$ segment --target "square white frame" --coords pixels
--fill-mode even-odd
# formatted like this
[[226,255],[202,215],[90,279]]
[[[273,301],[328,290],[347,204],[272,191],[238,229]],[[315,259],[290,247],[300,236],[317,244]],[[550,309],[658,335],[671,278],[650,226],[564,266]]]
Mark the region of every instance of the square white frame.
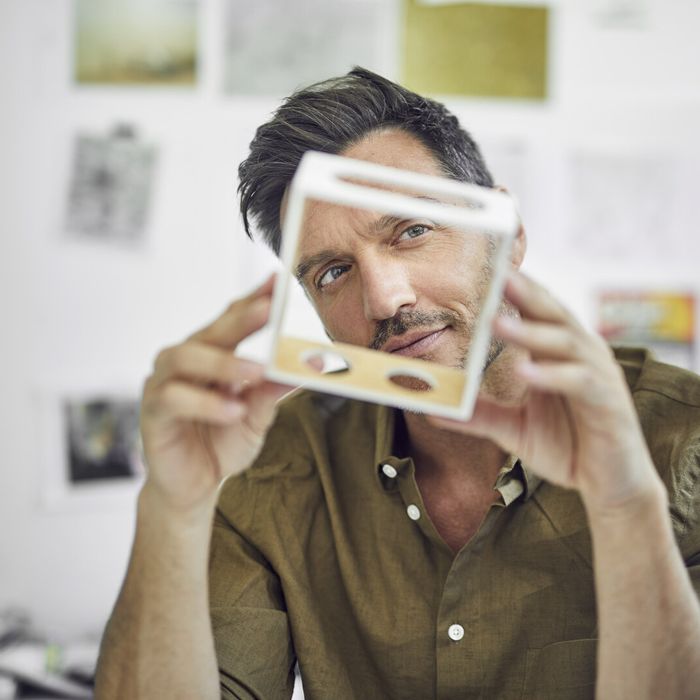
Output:
[[[332,394],[457,419],[467,419],[473,412],[489,347],[491,324],[498,310],[508,268],[511,246],[521,224],[514,201],[510,196],[497,190],[444,178],[407,171],[335,155],[310,151],[303,156],[290,186],[288,204],[284,222],[280,257],[282,264],[273,295],[270,322],[274,333],[265,375],[272,380],[297,385]],[[401,216],[427,218],[500,239],[493,262],[493,275],[477,323],[465,369],[456,369],[431,362],[340,343],[321,344],[282,335],[282,326],[290,281],[295,281],[292,271],[302,227],[305,203],[308,198]],[[308,350],[336,350],[364,363],[374,354],[373,360],[388,368],[384,378],[397,374],[407,374],[420,377],[427,375],[436,383],[460,385],[458,398],[436,400],[437,391],[416,392],[387,382],[385,388],[373,389],[362,385],[353,369],[339,374],[321,374],[303,366],[301,352],[295,369],[285,358],[290,346],[282,344],[288,340]],[[457,207],[349,181],[351,179],[377,185],[405,188],[433,195],[456,196],[465,199],[466,207]]]

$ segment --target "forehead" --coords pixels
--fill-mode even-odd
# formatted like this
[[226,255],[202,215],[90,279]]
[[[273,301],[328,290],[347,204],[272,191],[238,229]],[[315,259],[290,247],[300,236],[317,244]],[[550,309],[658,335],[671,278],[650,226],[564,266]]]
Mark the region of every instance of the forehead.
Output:
[[[340,152],[342,156],[424,174],[444,177],[445,174],[434,154],[416,137],[398,128],[393,128],[371,133]],[[368,223],[379,218],[382,213],[347,207],[328,202],[309,200],[306,204],[303,228],[299,244],[301,249],[315,248],[328,243],[337,235],[352,229],[356,233],[363,233]]]
[[430,175],[445,176],[437,157],[415,136],[399,128],[388,128],[371,133],[341,151],[340,155],[355,159],[368,161],[387,166]]

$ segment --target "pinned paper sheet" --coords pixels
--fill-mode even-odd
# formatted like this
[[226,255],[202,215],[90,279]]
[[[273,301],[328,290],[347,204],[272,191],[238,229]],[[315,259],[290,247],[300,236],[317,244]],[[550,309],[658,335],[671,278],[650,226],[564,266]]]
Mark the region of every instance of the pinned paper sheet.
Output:
[[68,197],[65,230],[68,236],[88,240],[130,245],[141,243],[145,236],[156,170],[155,166],[157,153],[155,146],[140,139],[131,125],[121,124],[108,134],[80,134],[76,137],[73,167]]
[[619,290],[601,292],[599,296],[599,332],[612,344],[637,345],[648,347],[654,351],[661,360],[690,369],[694,369],[694,358],[696,334],[695,325],[695,296],[691,293],[656,291]]
[[529,6],[474,3],[427,4],[412,0],[404,0],[404,19],[402,70],[404,84],[419,93],[447,95],[544,99],[547,94],[547,70],[549,9],[544,6]]
[[693,259],[700,255],[700,238],[697,233],[697,187],[700,165],[694,158],[661,152],[653,153],[578,152],[570,158],[571,178],[571,231],[564,241],[568,251],[577,256],[598,260],[641,261],[657,263],[661,260]]
[[75,81],[84,84],[193,85],[196,79],[197,61],[197,24],[199,4],[196,0],[78,0],[75,4]]
[[590,7],[593,19],[598,26],[607,29],[643,29],[649,27],[650,0],[594,0]]
[[[286,0],[226,0],[224,48],[224,91],[229,94],[286,96],[297,89],[318,81],[344,74],[356,65],[382,72],[380,54],[386,41],[385,28],[381,20],[384,12],[383,4],[370,0],[296,0],[292,3]],[[292,10],[294,16],[284,19]]]

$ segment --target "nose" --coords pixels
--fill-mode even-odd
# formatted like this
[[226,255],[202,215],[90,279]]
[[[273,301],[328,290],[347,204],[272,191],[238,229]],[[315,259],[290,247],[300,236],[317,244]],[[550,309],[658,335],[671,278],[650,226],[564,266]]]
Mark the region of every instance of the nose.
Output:
[[393,317],[402,307],[413,306],[416,302],[416,296],[411,284],[408,272],[403,264],[396,260],[387,259],[387,256],[378,256],[377,258],[365,259],[360,263],[360,268],[363,296],[363,305],[365,317],[371,321],[378,321]]

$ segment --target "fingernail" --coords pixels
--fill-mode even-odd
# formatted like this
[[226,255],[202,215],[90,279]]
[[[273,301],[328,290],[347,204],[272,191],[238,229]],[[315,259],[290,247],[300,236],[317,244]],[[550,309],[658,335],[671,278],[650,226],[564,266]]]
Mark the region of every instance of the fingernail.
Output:
[[506,330],[511,330],[513,331],[519,329],[521,326],[521,319],[510,316],[500,316],[496,318],[496,323],[502,328]]
[[231,418],[238,418],[243,416],[245,412],[245,406],[238,402],[232,401],[228,401],[224,403],[224,411],[227,416]]
[[509,280],[513,285],[518,286],[522,286],[522,275],[516,270],[509,273]]
[[268,276],[263,283],[258,286],[253,292],[252,295],[255,296],[263,292],[268,286],[273,278],[275,278],[277,274],[275,271],[268,275]]
[[499,316],[494,321],[492,325],[492,330],[495,335],[503,337],[516,339],[518,337],[521,326],[521,320],[511,317]]
[[517,370],[520,375],[525,378],[532,379],[536,378],[539,374],[539,367],[535,363],[528,361],[523,361],[517,366]]
[[256,298],[254,297],[250,302],[249,309],[248,313],[250,313],[254,315],[260,313],[268,313],[271,303],[271,297],[266,295]]
[[243,380],[239,381],[233,382],[230,385],[230,390],[232,394],[237,395],[241,394],[250,386],[251,382],[248,380]]

